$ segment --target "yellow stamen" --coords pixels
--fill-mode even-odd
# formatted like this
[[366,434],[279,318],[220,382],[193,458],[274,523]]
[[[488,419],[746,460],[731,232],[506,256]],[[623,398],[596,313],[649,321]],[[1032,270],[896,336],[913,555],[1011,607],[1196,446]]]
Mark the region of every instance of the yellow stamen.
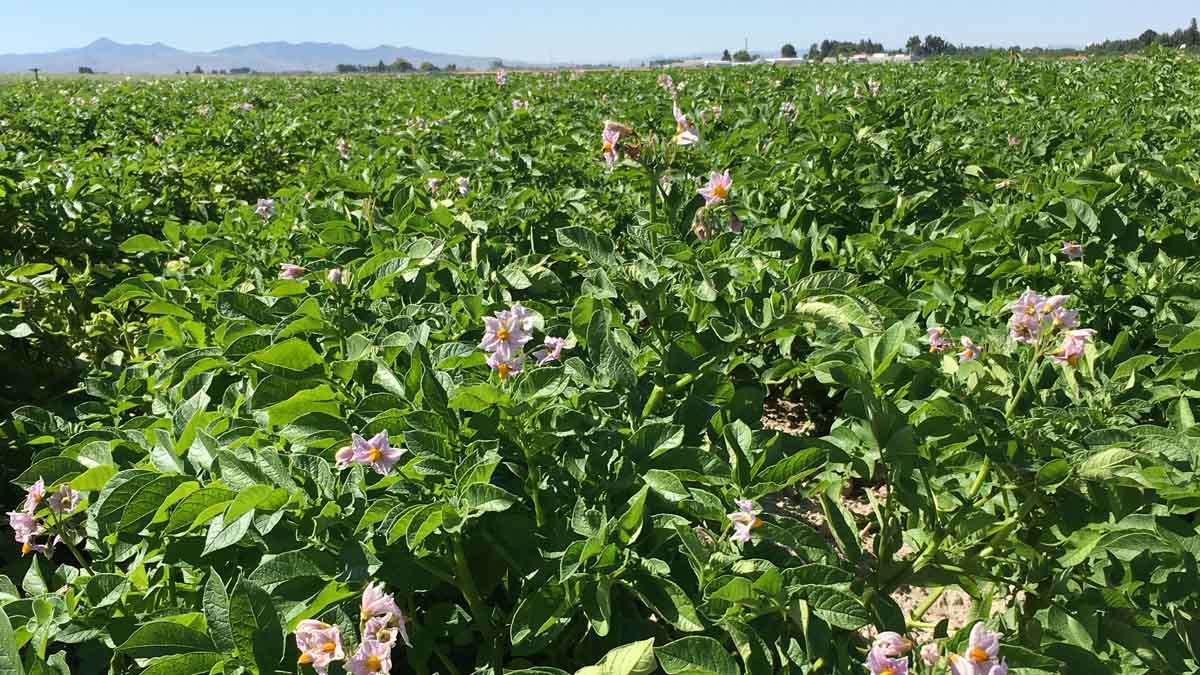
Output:
[[718,184],[713,187],[712,192],[714,197],[719,199],[723,199],[728,196],[728,192],[726,188],[723,184]]
[[307,664],[313,661],[312,657],[306,653],[302,653],[298,659],[298,664]]
[[382,452],[379,448],[373,447],[369,450],[367,456],[370,462],[374,463],[379,461],[382,457]]
[[24,555],[28,554],[32,551],[32,547],[27,543],[23,543],[22,546],[22,555]]
[[612,142],[606,141],[603,144],[602,151],[605,153],[610,153],[614,150]]
[[969,654],[972,661],[979,663],[981,663],[989,661],[991,657],[985,650],[979,647],[972,647]]
[[755,517],[755,518],[750,527],[754,529],[764,525],[764,521],[759,518]]
[[496,331],[496,336],[498,340],[502,341],[506,341],[510,335],[509,331],[506,327],[502,325]]
[[889,666],[880,671],[880,675],[895,675],[895,669]]
[[497,367],[497,371],[501,379],[506,379],[509,375],[511,371],[511,367],[505,363],[500,363]]
[[333,654],[336,650],[337,647],[335,642],[331,641],[327,641],[322,647],[322,651],[327,654]]
[[371,655],[366,658],[365,664],[368,672],[380,672],[382,669],[381,659],[377,656]]

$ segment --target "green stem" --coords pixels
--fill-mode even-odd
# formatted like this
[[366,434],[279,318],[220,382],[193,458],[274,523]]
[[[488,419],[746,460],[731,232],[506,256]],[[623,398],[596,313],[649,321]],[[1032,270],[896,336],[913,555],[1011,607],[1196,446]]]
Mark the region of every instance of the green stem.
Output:
[[1017,390],[1006,406],[1004,414],[1006,420],[1010,419],[1016,407],[1019,403],[1034,371],[1040,365],[1041,351],[1039,348],[1034,353],[1026,370],[1020,382]]
[[540,493],[541,474],[540,469],[525,443],[520,439],[524,438],[523,430],[519,429],[514,430],[511,426],[513,418],[507,415],[501,410],[500,415],[504,426],[508,431],[510,438],[520,447],[525,460],[528,474],[527,479],[528,489],[534,505],[536,525],[540,528],[545,526],[546,521]]
[[917,622],[921,621],[924,615],[935,602],[942,596],[946,589],[944,586],[935,588],[928,597],[917,606],[912,613],[910,618],[909,625],[913,625]]
[[489,610],[482,600],[469,566],[468,561],[462,542],[461,535],[453,535],[452,540],[457,581],[459,588],[466,599],[471,610],[473,620],[477,628],[484,638],[492,647],[492,664],[493,673],[502,673],[503,657],[501,650],[497,642]]
[[460,672],[450,659],[449,660],[444,651],[439,647],[435,643],[432,649],[435,654],[447,669],[451,675],[460,675]]
[[649,183],[649,220],[652,227],[656,221],[656,198],[657,182],[653,172],[648,171],[647,175]]

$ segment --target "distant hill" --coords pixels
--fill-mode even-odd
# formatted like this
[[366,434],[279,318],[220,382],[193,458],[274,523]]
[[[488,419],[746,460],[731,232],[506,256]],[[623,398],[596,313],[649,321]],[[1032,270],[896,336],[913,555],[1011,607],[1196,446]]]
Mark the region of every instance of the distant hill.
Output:
[[98,73],[158,74],[193,70],[197,65],[206,71],[249,68],[257,72],[333,72],[338,64],[375,65],[381,60],[389,64],[398,58],[406,59],[416,66],[427,61],[441,68],[452,63],[463,69],[488,68],[495,58],[437,53],[413,48],[384,45],[369,49],[358,49],[343,44],[306,42],[302,43],[273,42],[229,47],[211,52],[189,52],[160,43],[148,44],[122,44],[103,38],[84,47],[37,54],[0,54],[0,72],[24,71],[35,67],[47,72],[74,73],[82,66],[91,68]]

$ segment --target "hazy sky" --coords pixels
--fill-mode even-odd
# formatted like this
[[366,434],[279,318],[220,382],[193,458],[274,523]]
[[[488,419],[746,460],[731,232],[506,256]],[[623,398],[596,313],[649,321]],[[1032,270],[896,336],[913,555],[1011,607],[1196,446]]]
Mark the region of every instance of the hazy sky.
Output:
[[980,0],[699,0],[597,0],[593,2],[538,0],[359,1],[355,0],[209,0],[186,2],[171,0],[0,0],[0,53],[49,51],[84,45],[102,36],[121,42],[163,42],[182,49],[203,50],[262,41],[307,41],[340,42],[361,48],[387,44],[460,54],[538,61],[616,61],[661,54],[679,55],[740,47],[746,37],[752,49],[774,49],[788,41],[802,50],[821,38],[854,39],[869,37],[897,49],[910,34],[936,33],[955,43],[1006,45],[1075,45],[1111,37],[1134,37],[1148,27],[1165,31],[1185,26],[1190,17],[1200,13],[1198,0],[1009,0],[997,3]]

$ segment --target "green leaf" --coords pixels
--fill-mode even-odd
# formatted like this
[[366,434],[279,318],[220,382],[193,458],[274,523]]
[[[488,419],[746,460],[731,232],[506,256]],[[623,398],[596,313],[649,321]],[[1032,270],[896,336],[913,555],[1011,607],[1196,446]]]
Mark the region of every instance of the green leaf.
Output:
[[22,488],[28,488],[39,479],[42,479],[47,487],[55,484],[66,478],[71,478],[85,471],[86,467],[77,461],[67,457],[56,456],[39,460],[23,472],[12,482]]
[[646,575],[639,575],[631,584],[631,588],[660,616],[680,630],[687,632],[696,632],[704,630],[704,626],[696,611],[695,606],[682,588],[668,579]]
[[603,265],[609,265],[614,263],[614,245],[611,239],[584,226],[570,226],[557,229],[556,235],[558,243],[565,248],[574,249],[583,253],[588,260]]
[[283,657],[284,647],[281,622],[270,596],[258,586],[243,579],[237,585],[230,597],[230,616],[233,641],[239,654],[251,664],[251,672],[270,675]]
[[225,659],[224,655],[213,652],[195,652],[191,653],[180,654],[154,659],[140,675],[206,675]]
[[688,636],[654,649],[655,654],[663,670],[669,675],[740,675],[740,671],[734,658],[713,638],[702,636]]
[[4,609],[0,607],[0,675],[24,675],[24,669],[21,662],[19,650],[9,618]]
[[678,502],[689,497],[690,493],[677,476],[669,471],[656,469],[650,469],[643,477],[647,485],[658,495],[670,502]]
[[263,561],[248,577],[250,581],[264,589],[269,591],[275,586],[292,580],[309,578],[320,579],[331,576],[335,573],[335,562],[329,554],[311,549],[302,549],[283,553]]
[[508,394],[496,386],[487,383],[457,388],[448,403],[450,408],[474,412],[481,412],[492,408],[498,404],[507,401]]
[[324,363],[323,359],[312,347],[308,342],[298,338],[289,339],[248,355],[242,362],[253,362],[272,366],[292,371],[304,371]]
[[517,500],[516,496],[494,485],[483,483],[467,486],[462,498],[463,506],[476,511],[487,512],[499,512],[504,511],[511,507]]
[[201,555],[206,556],[212,553],[239,543],[248,532],[253,521],[254,512],[250,511],[243,514],[230,523],[226,524],[223,517],[212,521],[208,530],[203,550]]
[[132,254],[146,252],[169,252],[171,249],[163,243],[146,234],[137,234],[124,241],[119,247],[122,252]]
[[636,540],[642,529],[643,524],[646,498],[650,486],[643,486],[629,501],[625,512],[618,520],[616,530],[617,539],[620,544],[625,545],[629,544]]
[[230,600],[223,581],[219,573],[214,569],[210,569],[209,577],[205,585],[203,597],[203,609],[210,636],[218,649],[223,652],[233,653],[235,649],[232,632],[230,613]]
[[182,475],[164,475],[154,480],[145,485],[134,494],[127,503],[121,515],[121,521],[117,528],[118,531],[137,531],[146,525],[169,495],[181,484],[188,480]]
[[214,646],[207,636],[200,632],[172,621],[154,621],[143,625],[137,629],[120,645],[115,649],[133,658],[147,658],[172,654],[201,651],[214,651]]
[[854,631],[866,626],[871,620],[870,612],[856,597],[838,589],[824,586],[802,586],[796,591],[809,603],[814,613],[835,628]]
[[586,667],[576,671],[576,675],[649,675],[657,669],[653,646],[654,640],[652,638],[618,647],[610,651],[595,665]]

